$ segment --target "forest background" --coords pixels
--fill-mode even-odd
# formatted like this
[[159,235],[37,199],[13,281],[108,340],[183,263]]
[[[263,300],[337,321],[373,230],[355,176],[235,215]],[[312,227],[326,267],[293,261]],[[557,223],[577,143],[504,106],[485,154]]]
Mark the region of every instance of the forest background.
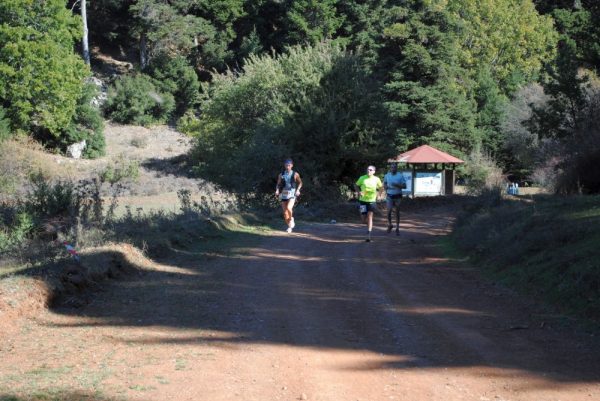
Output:
[[[273,177],[284,157],[292,156],[310,181],[308,197],[329,196],[353,181],[366,164],[378,164],[408,148],[426,143],[471,161],[461,175],[474,179],[495,165],[513,180],[541,185],[560,193],[596,193],[600,191],[600,96],[597,72],[600,62],[600,3],[588,0],[91,0],[4,0],[0,5],[0,140],[25,134],[62,153],[72,143],[86,139],[85,157],[99,157],[104,153],[103,117],[120,123],[148,125],[168,122],[194,137],[196,144],[189,158],[196,172],[227,189],[254,196],[271,189]],[[89,81],[93,73],[108,86],[108,101],[97,107],[97,87]],[[131,66],[119,72],[103,69],[103,54]],[[81,46],[91,49],[91,67]]]

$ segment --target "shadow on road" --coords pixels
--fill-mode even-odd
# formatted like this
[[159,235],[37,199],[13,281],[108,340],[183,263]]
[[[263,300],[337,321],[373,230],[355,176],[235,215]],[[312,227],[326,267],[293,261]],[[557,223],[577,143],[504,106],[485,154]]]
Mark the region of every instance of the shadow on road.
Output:
[[246,248],[243,241],[227,255],[216,254],[209,258],[183,252],[162,262],[164,267],[144,274],[113,281],[105,292],[95,294],[87,306],[77,309],[60,306],[54,312],[83,318],[75,326],[104,327],[158,327],[199,330],[198,335],[179,330],[168,336],[149,334],[134,338],[123,336],[122,342],[146,344],[182,344],[210,343],[227,346],[243,343],[274,344],[332,349],[365,350],[388,356],[387,362],[368,364],[354,369],[407,369],[441,367],[495,367],[529,372],[559,382],[600,381],[600,349],[598,341],[574,329],[557,325],[556,318],[509,291],[482,280],[475,270],[461,262],[445,259],[439,247],[439,237],[446,234],[452,220],[445,212],[429,213],[403,219],[401,236],[389,235],[381,228],[376,230],[373,243],[364,243],[364,227],[356,225],[298,224],[297,233],[266,238],[259,247]]

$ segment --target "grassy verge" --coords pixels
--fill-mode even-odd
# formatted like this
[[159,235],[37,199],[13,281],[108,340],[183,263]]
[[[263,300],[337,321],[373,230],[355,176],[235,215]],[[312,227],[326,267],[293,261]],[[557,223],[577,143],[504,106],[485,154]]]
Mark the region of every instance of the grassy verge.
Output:
[[600,196],[561,197],[546,195],[538,195],[522,199],[503,199],[494,204],[476,204],[469,206],[458,220],[454,231],[446,247],[467,256],[471,262],[479,266],[492,278],[549,304],[566,314],[590,320],[596,323],[600,322]]
[[44,247],[45,255],[36,255],[25,263],[18,258],[0,263],[0,315],[4,320],[35,315],[39,309],[56,302],[80,305],[87,296],[88,288],[97,288],[102,281],[120,276],[154,269],[156,262],[164,262],[181,256],[199,258],[215,254],[234,254],[256,245],[271,229],[254,215],[234,213],[220,215],[210,218],[193,209],[177,212],[158,212],[130,214],[109,221],[101,227],[86,226],[76,230],[80,260],[77,264],[67,253],[60,241],[54,241],[40,245],[41,239],[27,243],[22,252],[27,252],[37,246]]

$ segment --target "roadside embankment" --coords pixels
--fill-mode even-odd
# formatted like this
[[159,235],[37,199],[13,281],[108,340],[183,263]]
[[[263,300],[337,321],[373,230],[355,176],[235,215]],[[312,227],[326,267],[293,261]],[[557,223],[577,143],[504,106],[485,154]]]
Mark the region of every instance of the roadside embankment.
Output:
[[492,278],[528,294],[553,306],[561,312],[600,323],[600,196],[561,196],[539,195],[525,198],[503,198],[492,204],[475,203],[466,208],[457,221],[452,237],[453,245]]

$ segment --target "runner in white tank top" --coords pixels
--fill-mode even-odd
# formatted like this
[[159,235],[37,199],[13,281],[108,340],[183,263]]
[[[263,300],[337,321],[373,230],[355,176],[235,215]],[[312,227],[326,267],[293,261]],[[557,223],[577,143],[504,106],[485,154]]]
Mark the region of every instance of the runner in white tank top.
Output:
[[287,232],[291,233],[295,226],[295,223],[293,215],[293,208],[297,197],[300,196],[300,190],[302,186],[302,181],[299,174],[293,170],[293,162],[290,158],[284,161],[284,171],[277,176],[277,184],[275,192],[275,196],[281,201],[284,219],[287,225]]

